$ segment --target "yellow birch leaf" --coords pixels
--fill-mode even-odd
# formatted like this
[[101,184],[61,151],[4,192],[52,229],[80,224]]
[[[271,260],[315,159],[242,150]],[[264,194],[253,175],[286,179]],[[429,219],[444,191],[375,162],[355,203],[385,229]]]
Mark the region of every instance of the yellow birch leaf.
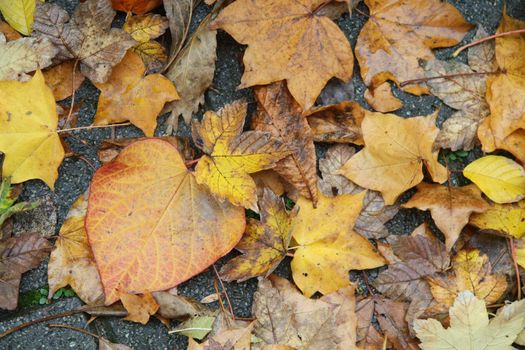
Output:
[[36,0],[0,0],[0,11],[7,22],[15,29],[19,32],[27,36],[31,34],[32,26],[34,21],[34,17],[36,5]]
[[497,203],[510,203],[519,201],[525,197],[525,171],[522,166],[510,159],[502,156],[489,155],[476,160],[463,169],[463,175],[477,185],[483,193],[493,201]]
[[492,203],[487,211],[483,213],[475,213],[471,215],[469,223],[483,230],[489,230],[510,235],[518,239],[522,238],[525,233],[525,200],[522,200],[516,203],[502,204]]
[[42,72],[38,70],[29,82],[24,83],[16,81],[0,81],[0,151],[6,155],[3,165],[3,176],[12,176],[12,183],[19,183],[32,179],[42,179],[52,190],[58,175],[58,169],[64,157],[64,150],[57,132],[58,119],[55,100],[52,92],[45,82]]

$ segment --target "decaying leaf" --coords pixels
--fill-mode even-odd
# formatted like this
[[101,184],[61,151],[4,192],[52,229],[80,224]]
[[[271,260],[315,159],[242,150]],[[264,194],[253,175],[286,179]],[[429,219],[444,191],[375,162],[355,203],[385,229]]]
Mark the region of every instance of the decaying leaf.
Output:
[[161,5],[163,0],[111,0],[113,8],[116,10],[127,12],[132,12],[136,14],[140,15],[144,14]]
[[[43,71],[43,73],[46,83],[51,89],[56,101],[61,101],[71,96],[73,92],[79,88],[85,79],[78,68],[75,68],[75,64],[74,61],[69,60]],[[75,69],[75,73],[73,74],[73,69]]]
[[330,0],[312,0],[300,2],[289,0],[285,0],[275,3],[262,0],[238,0],[224,9],[213,23],[211,27],[224,29],[240,43],[248,46],[243,59],[245,68],[240,87],[268,84],[275,81],[286,80],[291,94],[304,110],[308,110],[313,104],[328,80],[335,77],[346,82],[352,78],[354,60],[350,44],[343,33],[332,20],[317,12]]
[[33,29],[33,36],[48,38],[60,50],[55,60],[60,61],[75,59],[79,61],[81,72],[94,83],[105,83],[109,78],[113,67],[121,61],[128,49],[136,44],[129,34],[118,28],[111,28],[111,24],[116,12],[112,9],[110,0],[88,0],[78,5],[71,20],[66,11],[56,4],[46,3],[37,4]]
[[35,10],[36,4],[36,0],[18,0],[14,1],[10,0],[0,0],[0,11],[5,20],[15,29],[19,32],[25,35],[30,35],[34,19]]
[[374,268],[384,265],[384,260],[375,250],[372,244],[352,229],[362,208],[362,204],[365,192],[354,195],[341,195],[331,198],[320,194],[317,208],[313,208],[312,203],[302,196],[296,204],[299,212],[292,222],[292,234],[299,247],[295,252],[291,265],[294,281],[305,296],[309,297],[316,292],[327,294],[349,285],[348,270]]
[[353,143],[359,145],[363,144],[361,128],[361,124],[364,117],[364,109],[356,102],[348,101],[337,104],[325,106],[324,107],[314,108],[308,112],[308,122],[314,135],[314,141],[322,142]]
[[466,114],[460,111],[453,114],[453,115],[443,122],[442,127],[435,141],[435,148],[448,148],[453,151],[462,150],[471,150],[475,145],[477,141],[476,137],[478,130],[478,126],[480,125],[479,118],[469,114]]
[[153,296],[158,304],[159,305],[158,314],[167,319],[171,319],[179,321],[184,321],[193,317],[208,316],[213,316],[215,313],[205,306],[194,299],[180,295],[176,295],[165,291],[160,292],[154,292]]
[[447,250],[450,251],[457,240],[463,228],[469,221],[470,215],[474,213],[484,213],[489,207],[486,201],[482,199],[480,190],[474,185],[469,185],[461,187],[451,187],[442,185],[421,183],[417,186],[418,192],[406,203],[401,206],[407,208],[417,208],[421,210],[430,210],[432,217],[438,228],[442,231],[445,236]]
[[337,173],[343,165],[355,154],[355,150],[353,147],[346,145],[334,145],[328,149],[324,157],[319,160],[319,168],[323,178],[318,180],[319,189],[325,196],[330,197],[345,194],[355,194],[361,192],[363,189],[352,182],[345,177]]
[[497,203],[513,203],[525,198],[525,171],[523,167],[511,159],[502,156],[488,155],[472,162],[465,167],[463,171],[463,175],[477,185],[484,194],[493,201]]
[[289,151],[279,140],[274,139],[270,133],[257,131],[242,132],[247,110],[247,104],[243,101],[237,101],[220,109],[217,113],[210,111],[205,113],[202,122],[193,122],[194,138],[205,154],[196,165],[195,178],[199,184],[205,184],[216,197],[223,202],[226,198],[233,204],[242,206],[257,211],[257,196],[255,182],[248,174],[274,167],[276,162],[288,155]]
[[294,213],[288,213],[282,200],[274,194],[271,190],[265,189],[264,194],[260,202],[260,210],[261,221],[249,219],[246,232],[236,248],[244,254],[231,260],[221,268],[220,274],[224,280],[229,281],[236,280],[240,282],[258,276],[266,276],[273,272],[273,271],[285,257],[288,251],[288,247],[291,237],[291,224]]
[[316,155],[312,132],[306,118],[302,114],[302,110],[289,93],[285,82],[278,82],[268,86],[258,87],[254,91],[258,104],[258,110],[252,121],[253,129],[268,132],[276,139],[282,142],[291,154],[280,160],[273,169],[298,190],[301,195],[311,200],[315,204],[317,202],[318,194],[316,167]]
[[12,41],[6,42],[2,35],[0,35],[0,80],[28,80],[29,76],[26,73],[32,72],[39,68],[44,68],[50,65],[58,51],[48,39],[44,38],[22,38]]
[[14,310],[17,307],[19,286],[22,273],[39,266],[42,260],[48,255],[51,248],[51,244],[37,233],[31,233],[9,238],[0,242],[0,309]]
[[[0,185],[0,229],[5,221],[15,214],[19,213],[36,208],[41,203],[37,201],[33,202],[20,202],[15,204],[22,190],[22,186],[11,187],[11,179],[8,177],[6,177],[1,180]],[[2,237],[2,233],[0,230],[0,238]]]
[[[425,73],[419,65],[418,59],[431,60],[435,57],[431,49],[456,45],[470,29],[471,25],[467,23],[459,11],[449,3],[436,0],[430,0],[422,2],[417,0],[386,2],[379,0],[365,0],[365,4],[369,7],[370,17],[359,34],[355,50],[362,77],[369,89],[374,90],[379,87],[387,80],[393,80],[398,86],[401,82],[422,77]],[[400,89],[418,95],[429,92],[425,85],[415,84],[409,84]]]
[[42,73],[38,70],[29,82],[23,83],[16,81],[0,81],[0,150],[6,155],[3,164],[3,176],[11,176],[13,183],[19,183],[31,179],[42,179],[52,190],[58,175],[58,168],[64,158],[64,150],[56,130],[58,122],[57,111],[54,96],[45,83]]
[[341,168],[340,173],[359,185],[366,188],[381,192],[387,205],[393,204],[401,193],[421,182],[423,178],[423,163],[426,167],[435,181],[441,183],[447,180],[447,171],[437,160],[437,151],[433,151],[433,144],[439,130],[435,125],[435,119],[438,113],[425,117],[416,117],[405,119],[392,114],[383,114],[366,111],[362,126],[365,148],[355,155]]
[[157,117],[166,102],[171,101],[179,97],[175,88],[171,82],[160,74],[153,74],[145,76],[145,67],[139,56],[129,51],[120,63],[115,66],[108,81],[103,84],[96,84],[97,88],[101,90],[95,117],[95,124],[100,125],[130,121],[144,132],[146,136],[152,137],[157,124]]
[[88,304],[93,304],[100,303],[104,298],[103,289],[92,252],[91,252],[84,226],[85,217],[87,208],[87,193],[77,199],[68,214],[60,230],[59,236],[55,242],[55,247],[50,256],[48,267],[49,299],[53,296],[57,290],[66,286],[69,284],[81,300]]
[[495,303],[500,299],[507,289],[507,281],[505,276],[501,274],[494,274],[490,263],[486,255],[481,255],[478,250],[462,250],[457,253],[453,260],[453,271],[445,274],[428,278],[432,294],[437,302],[443,305],[445,309],[452,304],[461,291],[468,290],[472,292],[478,298],[483,300],[490,305]]
[[354,230],[363,236],[369,239],[376,239],[383,238],[389,235],[388,229],[383,225],[395,216],[399,210],[399,205],[386,205],[380,193],[373,191],[367,191],[366,195],[363,201],[363,208],[354,226]]
[[380,349],[383,345],[384,340],[381,334],[376,329],[373,324],[372,319],[374,315],[375,304],[372,298],[367,298],[358,301],[356,306],[357,324],[357,345],[363,349]]
[[119,298],[129,314],[123,319],[130,321],[145,324],[149,321],[150,316],[155,314],[159,308],[159,305],[150,293],[146,291],[140,296],[122,292],[119,291]]
[[105,165],[95,173],[90,190],[89,205],[86,218],[86,230],[104,287],[107,305],[119,299],[117,290],[130,293],[140,293],[170,288],[200,272],[232,249],[239,241],[245,228],[244,210],[226,202],[218,203],[205,188],[197,184],[193,174],[189,172],[176,148],[167,142],[156,139],[146,139],[132,144],[123,150],[115,160]]
[[247,326],[240,328],[231,328],[223,330],[222,332],[206,339],[203,343],[198,343],[190,337],[187,350],[237,350],[250,349],[251,339],[251,335],[254,325],[254,321]]
[[354,288],[349,286],[338,290],[319,299],[309,299],[305,297],[287,280],[271,274],[268,279],[260,279],[258,289],[254,295],[253,314],[257,319],[253,333],[262,340],[262,344],[257,344],[256,349],[272,349],[271,344],[285,345],[295,349],[340,350],[355,349],[356,335],[356,322]]
[[392,89],[389,82],[385,82],[384,82],[373,90],[367,89],[365,92],[364,97],[368,104],[374,109],[379,112],[385,113],[397,110],[402,108],[403,104],[400,99],[399,99],[392,93]]
[[483,213],[475,214],[471,215],[469,223],[483,230],[493,231],[507,235],[513,236],[514,238],[521,239],[525,233],[525,200],[522,200],[516,203],[506,204],[490,203],[488,210]]
[[503,307],[490,322],[484,301],[468,291],[464,291],[458,295],[449,311],[450,317],[450,327],[445,330],[439,321],[432,319],[415,321],[415,329],[418,337],[421,341],[421,348],[425,350],[467,350],[474,349],[497,350],[508,350],[515,349],[511,345],[518,334],[523,329],[525,301],[517,301]]
[[99,344],[99,350],[132,350],[134,349],[124,344],[114,343],[110,342],[110,341],[103,337],[99,337],[98,339],[99,341],[98,346]]
[[206,18],[200,25],[189,40],[176,59],[167,70],[165,74],[167,78],[174,82],[181,96],[181,99],[168,104],[165,110],[172,110],[171,115],[167,122],[168,126],[168,135],[177,129],[179,115],[182,115],[186,123],[189,124],[193,113],[198,111],[200,105],[204,103],[204,93],[212,83],[215,70],[217,39],[216,41],[217,31],[208,29],[209,18]]

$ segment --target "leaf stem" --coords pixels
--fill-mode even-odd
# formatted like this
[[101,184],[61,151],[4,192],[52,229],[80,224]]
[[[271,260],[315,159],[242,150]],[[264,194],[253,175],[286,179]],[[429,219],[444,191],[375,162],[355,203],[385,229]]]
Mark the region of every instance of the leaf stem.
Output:
[[474,41],[461,47],[454,52],[452,56],[453,57],[457,57],[460,53],[466,49],[484,42],[497,38],[506,36],[519,34],[524,33],[525,33],[525,28],[521,28],[523,29],[519,29],[505,32],[499,33],[482,38]]
[[57,133],[71,132],[72,131],[85,130],[99,128],[106,128],[118,126],[127,126],[132,124],[129,122],[126,123],[115,124],[101,125],[93,125],[80,127],[57,130]]
[[100,336],[96,334],[80,328],[75,327],[65,324],[48,324],[47,326],[51,328],[64,328],[69,329],[88,335],[92,336],[98,339],[100,339]]
[[399,84],[400,87],[403,87],[407,85],[417,83],[440,79],[449,79],[459,77],[463,77],[474,76],[483,75],[498,74],[502,72],[503,71],[497,70],[499,71],[489,72],[473,72],[461,73],[445,75],[428,77],[413,79],[404,81]]
[[229,296],[221,278],[215,266],[215,264],[212,265],[212,266],[217,277],[224,294],[226,299],[228,303],[229,310],[234,321],[236,319]]
[[508,240],[509,245],[512,259],[515,270],[516,275],[517,291],[517,299],[520,300],[522,299],[521,288],[521,282],[520,278],[519,269],[516,258],[516,252],[514,243],[513,238],[509,237]]
[[75,75],[76,71],[79,61],[78,57],[75,61],[73,68],[72,75],[71,85],[72,93],[71,102],[69,112],[64,123],[64,126],[67,127],[73,112],[74,107],[75,103],[76,92],[75,85]]

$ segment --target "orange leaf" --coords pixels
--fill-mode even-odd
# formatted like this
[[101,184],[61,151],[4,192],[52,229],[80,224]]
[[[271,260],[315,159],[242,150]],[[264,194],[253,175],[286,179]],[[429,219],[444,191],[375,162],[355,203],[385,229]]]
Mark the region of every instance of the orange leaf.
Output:
[[128,52],[120,63],[115,66],[107,83],[95,85],[102,91],[98,102],[97,113],[95,117],[95,124],[100,125],[123,122],[128,120],[141,129],[148,136],[153,136],[156,126],[157,117],[166,102],[179,98],[173,83],[160,74],[145,75],[145,67],[140,57],[134,53]]
[[56,101],[61,101],[71,96],[74,90],[78,89],[85,79],[77,66],[73,77],[73,70],[75,66],[74,61],[70,60],[48,69],[44,70],[43,72],[46,83],[51,89]]
[[197,184],[193,175],[189,172],[176,148],[169,143],[158,139],[148,139],[131,144],[125,148],[115,160],[105,165],[96,172],[91,185],[86,225],[89,240],[101,277],[106,297],[106,303],[110,304],[119,299],[117,289],[123,292],[134,293],[164,290],[175,286],[202,271],[231,250],[239,241],[245,229],[244,210],[227,202],[219,203],[204,187]]
[[119,296],[121,300],[123,305],[126,309],[128,311],[128,315],[123,319],[130,321],[145,324],[149,321],[150,316],[155,314],[159,308],[159,305],[154,298],[150,292],[146,292],[141,296],[131,294],[122,292],[119,291]]
[[140,15],[144,14],[161,5],[163,0],[112,0],[113,9],[120,11],[127,12],[132,12],[136,14]]

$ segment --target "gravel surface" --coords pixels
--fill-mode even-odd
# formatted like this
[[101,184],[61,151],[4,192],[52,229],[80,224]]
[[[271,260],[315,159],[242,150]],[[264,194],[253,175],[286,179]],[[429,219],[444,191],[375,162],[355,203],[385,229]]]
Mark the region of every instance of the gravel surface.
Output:
[[[197,115],[200,119],[203,111],[219,108],[239,98],[253,102],[253,95],[250,89],[237,90],[242,72],[242,56],[244,48],[236,43],[228,34],[220,31],[218,37],[217,68],[212,90],[207,92],[205,105]],[[23,199],[49,198],[56,207],[56,232],[60,227],[64,218],[75,199],[87,189],[94,171],[87,163],[75,156],[64,160],[60,168],[60,174],[54,194],[40,181],[30,181],[26,183]],[[114,342],[120,342],[138,349],[186,349],[186,337],[168,335],[164,327],[155,319],[146,326],[134,324],[117,319],[98,319],[89,326],[90,330],[107,337]],[[52,349],[57,348],[96,349],[93,338],[65,330],[47,331],[41,327],[30,332],[20,332],[0,340],[0,349]],[[503,4],[502,0],[450,0],[472,24],[482,24],[489,33],[494,32],[500,20]],[[395,89],[395,94],[403,101],[404,107],[396,113],[406,117],[429,114],[440,108],[439,124],[453,112],[436,98],[431,96],[417,97]],[[110,137],[109,128],[75,132],[75,137],[66,139],[72,151],[81,155],[96,167],[100,166],[96,153],[101,141]],[[0,311],[0,331],[21,321],[39,317],[44,313],[54,313],[68,310],[78,302],[76,298],[56,301],[52,306],[33,307],[9,313]],[[256,287],[256,281],[226,284],[235,311],[238,316],[250,316],[252,297]],[[423,221],[429,221],[429,215],[415,210],[402,209],[387,225],[391,234],[408,234]],[[91,124],[95,114],[99,92],[90,82],[86,81],[77,93],[78,100],[82,102],[78,126]],[[213,293],[213,270],[208,270],[178,287],[179,293],[199,299]],[[350,17],[347,13],[338,22],[354,47],[357,36],[367,18],[355,12]],[[27,292],[47,285],[46,262],[38,268],[23,275],[21,291]],[[507,0],[508,14],[525,21],[525,2],[521,0]],[[361,104],[369,108],[363,98],[365,88],[359,76],[359,69],[356,63],[354,79],[356,98]],[[116,138],[144,136],[139,130],[131,126],[116,128]],[[207,6],[200,4],[193,19],[193,29],[209,11]],[[65,7],[68,11],[72,11],[79,1],[51,0]],[[280,275],[290,277],[289,258],[277,270]],[[438,59],[448,59],[454,49],[437,50]],[[177,136],[189,137],[189,127],[181,126]],[[165,116],[159,119],[158,137],[163,135]],[[28,336],[40,332],[39,341],[28,341]],[[232,253],[217,263],[218,268],[236,253]],[[72,323],[70,319],[58,320],[62,323],[77,324],[83,318],[77,319]],[[124,16],[120,14],[114,23],[121,26]],[[478,149],[469,155],[470,159],[477,158],[480,153]],[[464,43],[469,42],[475,30],[465,37]],[[467,58],[464,52],[457,58],[463,61]],[[319,155],[324,153],[324,146],[318,146]],[[367,12],[367,7],[361,4],[358,9]],[[359,274],[352,274],[352,279],[358,279]],[[81,337],[82,342],[77,342],[76,337]],[[249,106],[254,110],[254,103]]]

